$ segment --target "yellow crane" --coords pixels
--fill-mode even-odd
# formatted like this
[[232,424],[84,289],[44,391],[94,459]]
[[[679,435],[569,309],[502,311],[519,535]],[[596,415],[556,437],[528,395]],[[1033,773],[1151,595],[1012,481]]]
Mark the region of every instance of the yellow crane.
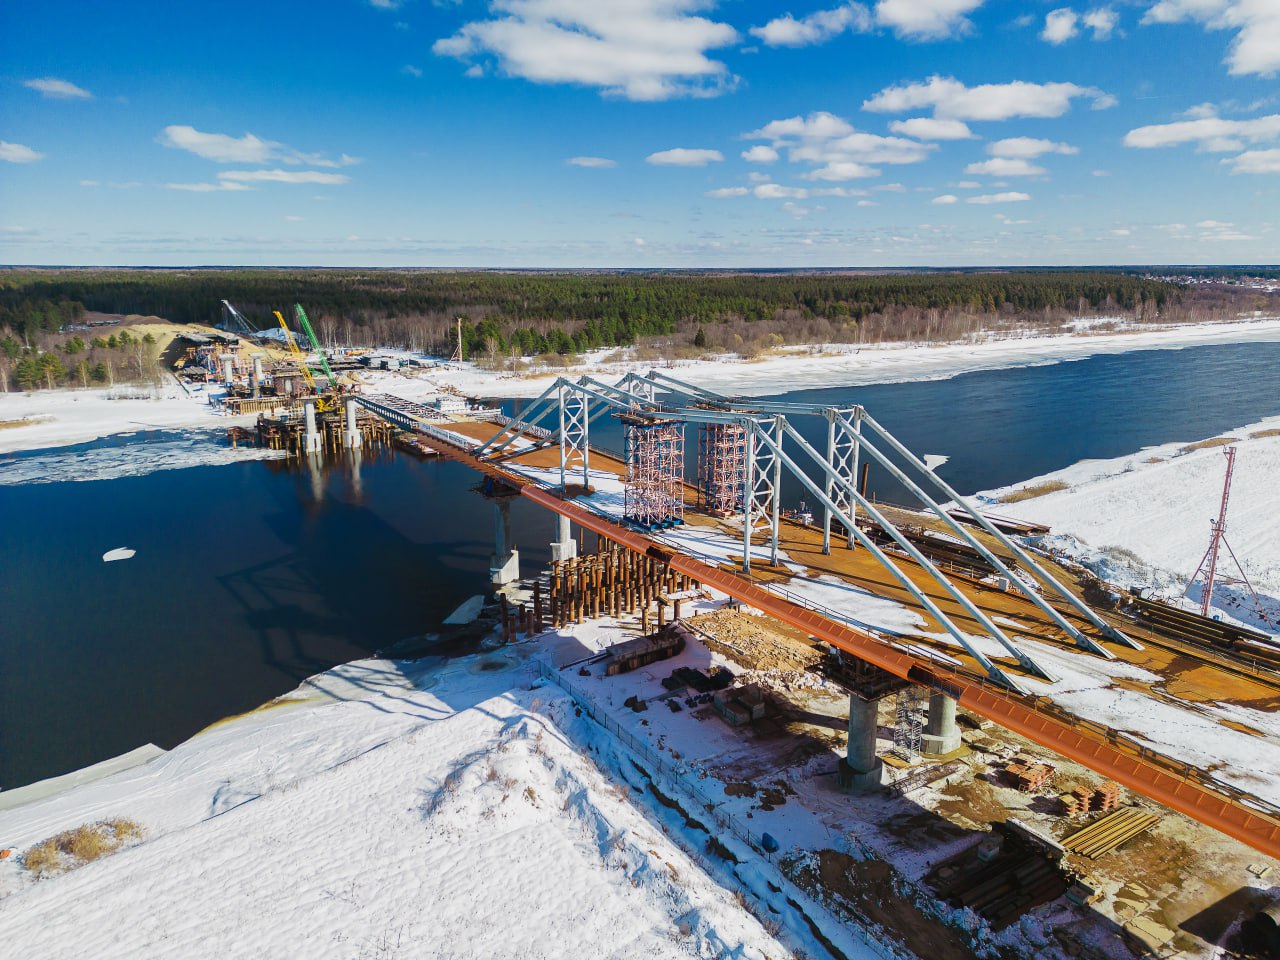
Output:
[[281,312],[277,310],[273,313],[278,321],[284,334],[286,344],[293,359],[297,365],[311,393],[317,396],[317,412],[323,412],[333,408],[334,402],[333,397],[321,395],[312,372],[306,362],[306,356],[300,348]]

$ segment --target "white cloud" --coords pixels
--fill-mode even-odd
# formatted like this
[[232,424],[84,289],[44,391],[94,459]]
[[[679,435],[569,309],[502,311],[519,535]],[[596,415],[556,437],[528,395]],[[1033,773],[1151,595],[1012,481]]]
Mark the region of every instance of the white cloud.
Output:
[[684,166],[703,166],[711,162],[722,162],[724,158],[719,151],[711,149],[679,148],[674,148],[668,150],[656,152],[646,157],[646,162],[655,165]]
[[100,182],[92,179],[83,179],[78,182],[81,187],[85,187],[92,188],[100,186]]
[[220,181],[240,183],[257,182],[274,182],[294,184],[325,184],[334,185],[346,183],[351,179],[343,174],[326,173],[317,171],[288,171],[280,169],[268,169],[264,170],[250,170],[222,171],[217,174]]
[[1237,228],[1234,223],[1208,219],[1198,222],[1195,226],[1201,231],[1198,239],[1203,242],[1240,241],[1256,240],[1258,237],[1250,235]]
[[1132,230],[1128,228],[1116,228],[1109,231],[1112,236],[1121,237],[1126,237],[1131,236]]
[[741,157],[748,162],[769,164],[777,161],[779,157],[777,150],[767,145],[760,144],[751,147],[747,150],[741,153]]
[[933,198],[930,202],[936,205],[947,205],[956,204],[958,201],[958,197],[951,194],[945,194]]
[[966,203],[984,205],[1027,201],[1031,198],[1029,194],[1018,192],[1003,192],[997,194],[979,195],[966,198]]
[[169,125],[156,138],[164,146],[183,150],[217,163],[265,163],[276,161],[287,163],[329,167],[340,167],[358,164],[362,160],[344,153],[336,160],[329,159],[322,154],[301,152],[274,141],[264,140],[249,132],[238,138],[226,134],[202,132],[189,125]]
[[45,154],[36,151],[25,145],[0,140],[0,161],[18,164],[30,163],[44,158]]
[[880,173],[873,164],[913,164],[924,160],[937,148],[935,144],[897,137],[888,137],[857,131],[847,120],[826,112],[817,112],[804,116],[798,116],[772,121],[759,129],[743,135],[744,139],[768,139],[775,151],[785,150],[790,163],[813,164],[815,168],[803,176],[809,180],[836,182],[876,176]]
[[790,201],[783,203],[783,209],[797,219],[801,219],[809,215],[812,209]]
[[804,188],[786,186],[774,183],[764,183],[756,186],[753,191],[756,197],[762,199],[808,199],[809,191]]
[[82,99],[87,100],[95,98],[91,92],[73,83],[62,79],[51,77],[45,77],[24,81],[23,86],[39,92],[47,99]]
[[183,183],[168,183],[164,185],[166,189],[190,192],[244,191],[253,189],[243,183],[232,181],[222,181],[217,183],[205,182]]
[[1233,75],[1255,74],[1269,78],[1280,71],[1280,5],[1273,0],[1161,0],[1148,9],[1141,22],[1145,25],[1196,21],[1213,30],[1226,29],[1237,31],[1226,59],[1229,72]]
[[411,64],[407,64],[402,67],[401,73],[417,78],[421,78],[423,75],[423,69]]
[[880,205],[876,201],[868,200],[859,200],[856,204],[857,207],[875,207]]
[[789,13],[768,22],[762,27],[753,27],[748,31],[769,46],[799,47],[820,44],[846,31],[864,32],[872,28],[872,17],[866,7],[859,3],[850,2],[831,10],[819,10],[797,20]]
[[1280,137],[1280,113],[1247,120],[1234,120],[1212,117],[1146,126],[1129,131],[1122,140],[1126,146],[1140,148],[1159,148],[1195,142],[1201,150],[1209,152],[1223,152],[1242,149],[1244,144],[1272,141]]
[[971,163],[965,167],[965,172],[972,174],[1002,177],[1015,176],[1034,176],[1046,173],[1045,169],[1019,158],[995,157],[986,161]]
[[876,20],[879,25],[891,28],[897,37],[921,40],[937,40],[961,35],[973,28],[966,15],[982,5],[983,0],[880,0],[875,7]]
[[1280,149],[1249,150],[1236,157],[1225,159],[1221,162],[1231,165],[1233,174],[1280,174]]
[[616,161],[608,158],[589,156],[577,156],[566,160],[567,164],[579,167],[593,169],[604,169],[615,168],[617,165]]
[[1014,158],[1031,159],[1050,153],[1068,155],[1078,154],[1078,148],[1065,143],[1027,137],[1015,137],[1000,140],[987,145],[987,153],[993,156]]
[[1107,7],[1090,10],[1082,16],[1082,23],[1093,31],[1093,41],[1106,41],[1112,36],[1119,22],[1119,16],[1114,9]]
[[1040,35],[1042,39],[1051,44],[1056,45],[1062,44],[1076,36],[1078,32],[1077,24],[1078,16],[1076,12],[1069,8],[1062,8],[1051,11],[1046,15],[1044,28]]
[[737,186],[739,187],[727,187],[714,189],[706,192],[705,196],[716,199],[722,199],[742,197],[748,195],[751,191],[745,187]]
[[891,121],[889,125],[890,130],[908,137],[924,140],[953,140],[972,139],[976,136],[962,120],[921,117],[904,120]]
[[897,113],[931,107],[936,117],[965,120],[1005,120],[1017,117],[1053,118],[1061,116],[1069,110],[1074,99],[1089,99],[1094,109],[1102,109],[1115,105],[1115,99],[1097,88],[1080,86],[1073,83],[1035,83],[1023,81],[967,87],[955,78],[935,76],[924,81],[886,88],[861,104],[864,110],[883,113]]
[[624,3],[602,3],[597,0],[490,0],[491,19],[468,22],[455,35],[438,40],[433,46],[435,54],[466,60],[485,55],[493,57],[504,73],[538,83],[586,85],[599,88],[606,94],[644,102],[690,96],[716,96],[732,88],[736,81],[722,62],[707,57],[707,51],[727,46],[738,39],[737,31],[728,25],[691,14],[708,5],[704,0],[628,0]]

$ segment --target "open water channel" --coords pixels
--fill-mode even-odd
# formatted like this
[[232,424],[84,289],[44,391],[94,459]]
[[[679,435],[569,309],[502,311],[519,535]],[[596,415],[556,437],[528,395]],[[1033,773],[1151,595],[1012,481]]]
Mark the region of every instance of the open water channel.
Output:
[[[222,717],[254,708],[318,672],[412,636],[431,634],[458,604],[485,588],[493,534],[492,508],[473,490],[479,477],[462,466],[392,453],[322,466],[255,460],[146,472],[149,452],[222,444],[220,431],[199,435],[152,432],[48,451],[0,455],[0,787],[11,788],[79,768],[152,742],[167,749]],[[950,456],[939,472],[963,493],[1009,484],[1086,459],[1120,456],[1151,444],[1208,437],[1280,412],[1280,343],[1255,343],[1134,352],[1042,366],[975,372],[944,380],[792,392],[786,401],[861,404],[916,452]],[[554,520],[527,503],[514,504],[514,533],[526,571],[546,562]],[[127,460],[133,468],[101,471],[112,479],[59,479],[94,476],[83,464]],[[130,560],[103,563],[102,553],[124,545],[138,551]],[[602,426],[595,435],[611,448],[621,446],[616,425]],[[891,495],[887,479],[872,472],[871,488]]]

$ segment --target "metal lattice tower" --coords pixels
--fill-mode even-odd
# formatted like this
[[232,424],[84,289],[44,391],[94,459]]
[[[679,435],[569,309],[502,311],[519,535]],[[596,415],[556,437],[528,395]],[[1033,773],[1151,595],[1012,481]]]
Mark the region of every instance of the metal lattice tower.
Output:
[[741,425],[724,423],[701,424],[699,435],[698,482],[698,502],[700,508],[714,514],[724,516],[737,513],[742,509],[746,462],[746,432]]
[[920,753],[921,737],[924,726],[924,707],[919,686],[909,685],[899,692],[896,699],[896,719],[894,733],[894,753],[909,761],[917,759]]
[[589,424],[590,418],[589,401],[586,395],[576,390],[562,389],[560,409],[560,465],[562,490],[579,478],[583,488],[590,487],[589,466]]
[[[859,439],[861,435],[861,416],[855,413],[850,427],[850,421],[844,416],[833,411],[828,418],[827,461],[834,473],[825,479],[825,493],[835,506],[852,518],[857,517],[857,507],[851,491],[856,489],[857,474],[859,463]],[[832,511],[824,508],[824,553],[829,553]],[[847,535],[847,546],[853,549],[856,541],[850,531]]]
[[625,451],[624,520],[648,529],[683,523],[684,422],[653,419],[624,413],[619,417],[624,427]]

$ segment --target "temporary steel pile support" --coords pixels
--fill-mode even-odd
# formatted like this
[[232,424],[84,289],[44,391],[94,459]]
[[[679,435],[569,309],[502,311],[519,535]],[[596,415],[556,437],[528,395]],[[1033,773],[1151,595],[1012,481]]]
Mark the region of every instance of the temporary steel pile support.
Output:
[[733,423],[704,423],[699,425],[698,488],[698,506],[705,511],[722,517],[742,511],[746,461],[746,432],[741,425]]
[[[658,627],[663,626],[668,616],[668,595],[686,592],[697,586],[688,576],[678,573],[658,559],[641,555],[601,536],[595,552],[552,563],[549,573],[549,618],[551,627],[558,628],[600,616],[640,615],[642,632],[649,632],[651,607],[658,604],[653,623]],[[671,602],[670,620],[679,619],[680,599]],[[534,614],[541,620],[540,602]]]
[[683,522],[684,423],[680,421],[657,420],[622,414],[625,452],[624,516],[627,521],[648,529],[667,526]]

